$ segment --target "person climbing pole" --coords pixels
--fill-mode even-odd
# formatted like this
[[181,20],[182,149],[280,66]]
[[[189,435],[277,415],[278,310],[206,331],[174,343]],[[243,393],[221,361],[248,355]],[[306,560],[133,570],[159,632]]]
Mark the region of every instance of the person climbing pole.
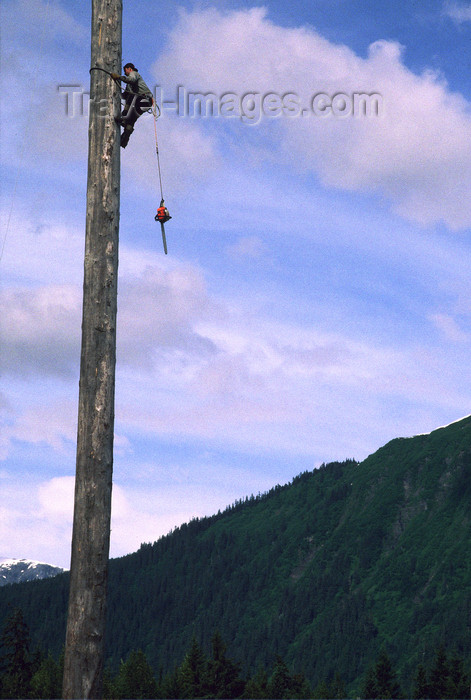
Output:
[[121,76],[114,73],[110,74],[112,78],[126,83],[126,87],[122,93],[125,103],[122,113],[120,117],[115,117],[116,122],[124,127],[121,137],[120,145],[123,149],[127,146],[130,136],[134,129],[134,124],[141,115],[150,109],[152,109],[153,101],[152,93],[144,81],[133,63],[127,63],[124,67],[124,71],[125,75]]

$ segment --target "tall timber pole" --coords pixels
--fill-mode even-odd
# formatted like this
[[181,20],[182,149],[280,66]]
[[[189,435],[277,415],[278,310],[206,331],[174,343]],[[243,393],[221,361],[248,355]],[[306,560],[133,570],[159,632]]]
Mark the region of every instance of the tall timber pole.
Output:
[[[108,74],[100,70],[91,70],[90,78],[89,142],[81,356],[75,494],[68,615],[64,667],[63,698],[102,698],[103,662],[110,530],[113,452],[117,297],[118,247],[120,192],[120,130],[113,118],[120,108],[120,93]],[[92,0],[91,66],[102,68],[109,72],[121,73],[122,19],[122,0]]]

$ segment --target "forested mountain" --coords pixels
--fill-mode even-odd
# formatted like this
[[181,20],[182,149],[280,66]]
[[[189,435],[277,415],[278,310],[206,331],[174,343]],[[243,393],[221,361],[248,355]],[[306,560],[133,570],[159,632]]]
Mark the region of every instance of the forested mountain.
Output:
[[[152,544],[143,544],[137,553],[111,561],[109,586],[108,657],[114,673],[131,650],[142,649],[156,673],[171,671],[181,661],[194,638],[207,648],[216,629],[224,636],[230,656],[241,661],[244,672],[254,673],[259,666],[271,667],[278,654],[294,673],[303,672],[313,686],[339,673],[350,692],[356,692],[381,650],[386,650],[405,688],[419,663],[427,663],[441,644],[465,659],[471,660],[471,416],[430,434],[392,441],[361,463],[352,460],[327,465],[295,477],[290,484],[273,488],[269,493],[244,499],[210,518],[193,520]],[[58,655],[63,645],[68,578],[67,573],[53,579],[4,587],[0,593],[0,622],[14,605],[22,609],[33,640]]]

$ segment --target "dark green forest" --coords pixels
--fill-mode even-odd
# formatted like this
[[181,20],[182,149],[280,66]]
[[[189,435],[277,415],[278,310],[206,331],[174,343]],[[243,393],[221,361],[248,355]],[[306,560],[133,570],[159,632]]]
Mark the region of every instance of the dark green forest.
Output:
[[[346,687],[338,672],[330,682],[322,681],[313,689],[302,673],[293,674],[278,654],[270,671],[260,666],[254,675],[243,676],[241,663],[228,657],[226,644],[218,631],[211,638],[210,653],[206,654],[194,637],[181,663],[164,676],[161,669],[157,677],[142,650],[132,650],[125,661],[121,661],[117,673],[113,674],[108,666],[104,671],[104,697],[112,699],[131,698],[223,698],[229,699],[281,698],[346,698]],[[32,653],[29,631],[19,608],[6,619],[0,641],[0,698],[61,698],[63,670],[63,654],[56,660],[50,653],[46,655],[38,649]],[[414,674],[412,692],[404,693],[398,682],[396,673],[386,652],[382,649],[375,663],[370,665],[357,698],[468,698],[471,676],[465,672],[463,658],[447,655],[445,648],[439,647],[428,670],[420,663]]]
[[[242,679],[271,678],[278,659],[290,677],[304,678],[313,694],[318,687],[330,688],[341,682],[347,695],[361,696],[367,682],[373,683],[376,665],[387,658],[401,692],[412,697],[419,668],[425,685],[439,649],[444,650],[447,663],[468,673],[471,656],[471,417],[427,435],[395,439],[359,464],[353,460],[332,463],[295,477],[289,485],[276,486],[267,493],[246,497],[211,517],[193,520],[152,544],[143,544],[136,553],[110,561],[107,654],[110,679],[115,679],[132,654],[142,654],[159,684],[183,663],[194,641],[208,660],[212,658],[211,643],[219,629],[228,659],[235,659]],[[6,586],[0,592],[0,624],[17,608],[21,609],[31,638],[32,649],[39,647],[57,663],[64,643],[68,576],[64,574],[53,579]]]

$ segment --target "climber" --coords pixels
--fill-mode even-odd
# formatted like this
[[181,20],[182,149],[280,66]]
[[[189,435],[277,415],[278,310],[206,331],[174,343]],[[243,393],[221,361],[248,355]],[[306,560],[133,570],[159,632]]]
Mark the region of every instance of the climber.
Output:
[[121,76],[114,73],[110,74],[112,78],[127,83],[122,95],[125,101],[121,117],[114,117],[118,124],[122,125],[124,129],[121,135],[121,147],[125,148],[134,129],[134,124],[141,115],[152,108],[153,102],[152,93],[138,72],[133,63],[127,63],[124,67],[124,71],[125,75]]

